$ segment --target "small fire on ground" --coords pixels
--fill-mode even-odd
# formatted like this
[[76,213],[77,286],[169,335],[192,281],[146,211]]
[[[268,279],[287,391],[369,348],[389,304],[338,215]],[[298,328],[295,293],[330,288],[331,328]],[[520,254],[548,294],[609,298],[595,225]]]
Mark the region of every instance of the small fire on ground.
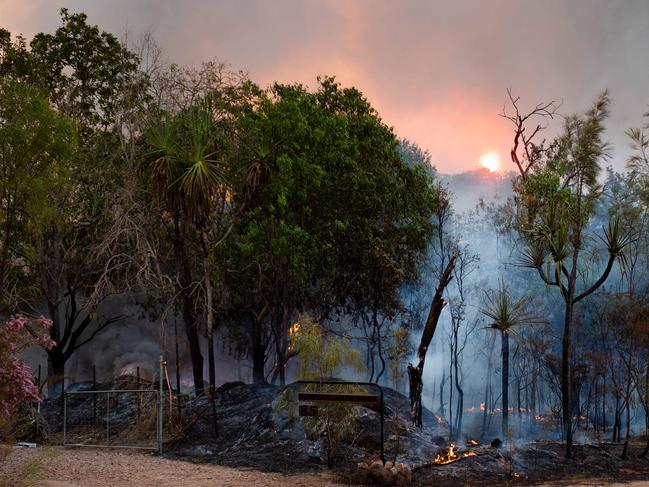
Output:
[[444,465],[452,463],[468,457],[477,456],[475,452],[458,453],[456,445],[452,442],[449,447],[442,449],[442,451],[435,456],[432,462],[439,465]]

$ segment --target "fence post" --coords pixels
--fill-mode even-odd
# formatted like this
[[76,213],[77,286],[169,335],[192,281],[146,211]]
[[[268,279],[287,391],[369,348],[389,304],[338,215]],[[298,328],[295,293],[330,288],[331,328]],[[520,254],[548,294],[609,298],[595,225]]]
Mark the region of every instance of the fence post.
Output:
[[106,395],[106,445],[109,446],[110,444],[109,435],[110,435],[109,431],[110,425],[110,392],[107,392]]
[[163,446],[163,377],[164,369],[163,371],[164,363],[163,357],[161,354],[159,364],[159,380],[158,403],[158,450],[159,454],[162,454]]
[[[137,392],[137,416],[139,419],[141,412],[142,400],[142,396],[141,392]],[[138,365],[136,369],[137,390],[141,389],[140,368]]]
[[[93,394],[93,424],[97,423],[96,422],[96,415],[97,403],[96,394]],[[92,367],[93,387],[93,391],[97,391],[96,376],[96,366],[94,363]]]
[[64,394],[63,401],[64,406],[63,407],[63,446],[65,446],[67,442],[67,396],[68,395]]

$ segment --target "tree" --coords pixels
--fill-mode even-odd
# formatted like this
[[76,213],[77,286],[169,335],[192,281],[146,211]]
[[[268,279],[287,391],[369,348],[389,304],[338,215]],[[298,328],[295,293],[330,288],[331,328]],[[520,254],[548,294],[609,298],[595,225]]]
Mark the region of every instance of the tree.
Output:
[[447,302],[443,297],[443,293],[450,282],[452,278],[452,274],[457,256],[453,254],[449,259],[441,274],[433,296],[427,319],[417,351],[417,365],[408,364],[410,407],[411,418],[416,426],[422,427],[422,410],[421,397],[423,389],[423,372],[427,351],[436,330],[440,315]]
[[604,121],[608,115],[610,101],[608,93],[604,92],[584,116],[573,115],[565,119],[563,131],[550,145],[538,144],[534,140],[544,128],[540,123],[531,131],[526,131],[527,125],[538,119],[552,118],[557,109],[553,103],[537,105],[531,112],[522,115],[518,108],[518,100],[508,92],[513,113],[504,112],[503,116],[512,122],[515,128],[514,143],[511,154],[519,173],[514,186],[517,217],[516,229],[526,243],[522,264],[536,270],[546,285],[557,287],[564,302],[564,319],[561,362],[562,423],[566,444],[566,456],[570,458],[572,443],[572,400],[571,371],[572,333],[575,305],[600,287],[606,280],[618,256],[630,240],[630,235],[613,220],[604,231],[604,241],[609,255],[601,275],[581,291],[578,290],[582,252],[587,241],[585,235],[587,222],[601,193],[598,182],[601,160],[608,156],[608,146],[603,139]]
[[3,77],[0,81],[0,197],[3,202],[2,213],[0,252],[0,304],[5,305],[6,290],[9,278],[16,279],[16,274],[12,270],[16,250],[21,239],[21,230],[30,225],[30,220],[42,218],[47,209],[43,205],[47,193],[60,186],[68,176],[66,164],[74,151],[76,137],[70,120],[53,110],[39,90],[35,87]]
[[97,250],[109,226],[107,204],[121,183],[116,136],[113,106],[123,93],[130,93],[129,86],[145,82],[137,71],[137,59],[111,35],[87,24],[85,14],[71,14],[62,9],[62,26],[53,34],[37,34],[28,45],[21,37],[14,44],[6,31],[0,32],[0,71],[4,79],[31,83],[37,87],[61,120],[67,120],[70,129],[52,135],[59,144],[67,146],[65,157],[58,157],[59,170],[50,171],[49,176],[57,176],[57,181],[43,190],[39,202],[40,211],[33,213],[23,227],[23,235],[13,254],[21,260],[17,307],[35,309],[44,300],[52,323],[49,332],[56,345],[48,351],[48,374],[61,377],[64,373],[65,363],[76,350],[88,343],[104,329],[122,317],[113,315],[102,317],[99,304],[115,291],[103,288],[97,293],[98,268],[105,268],[96,260]]
[[[417,365],[408,364],[410,412],[413,423],[418,427],[422,427],[422,404],[421,399],[423,388],[423,371],[427,352],[433,338],[442,311],[448,303],[443,297],[446,288],[452,280],[456,262],[458,255],[454,246],[449,240],[448,227],[452,213],[449,191],[439,183],[434,186],[433,199],[431,205],[432,212],[431,219],[436,224],[435,233],[436,241],[432,246],[437,257],[436,265],[432,268],[432,273],[437,282],[420,341],[417,351]],[[443,376],[440,388],[440,408],[443,413],[443,389],[445,380]]]
[[502,379],[502,432],[505,437],[508,433],[509,393],[509,368],[510,364],[509,337],[516,333],[516,328],[523,326],[545,323],[544,321],[536,317],[528,311],[529,303],[529,297],[525,295],[515,301],[502,280],[497,291],[485,292],[486,304],[479,310],[490,320],[486,325],[499,332],[501,337]]
[[[298,352],[301,358],[299,365],[298,376],[299,380],[319,381],[330,380],[338,375],[345,368],[359,372],[363,372],[363,364],[358,350],[350,346],[349,342],[343,338],[332,336],[326,336],[322,328],[309,315],[301,315],[299,319],[299,326],[291,336],[290,347]],[[314,418],[305,418],[304,423],[308,433],[312,435],[324,434],[326,441],[328,466],[331,468],[341,441],[351,436],[355,429],[357,416],[357,407],[351,407],[347,405],[318,405],[318,415]],[[329,385],[320,383],[318,387],[318,391],[342,394],[359,393],[366,393],[364,388],[356,386]]]
[[317,91],[310,92],[300,85],[275,85],[247,120],[248,137],[242,144],[257,170],[258,187],[239,223],[230,250],[231,270],[228,287],[232,292],[231,300],[248,303],[257,330],[267,330],[276,356],[271,378],[284,382],[286,365],[292,355],[288,349],[288,329],[301,309],[308,309],[322,318],[334,313],[344,315],[362,308],[371,310],[371,320],[380,320],[380,312],[389,315],[390,310],[398,309],[400,284],[415,277],[417,259],[424,251],[433,227],[430,221],[432,186],[423,169],[409,168],[398,154],[396,138],[359,91],[353,88],[343,88],[332,78],[321,79]]
[[[464,390],[462,386],[463,379],[462,362],[462,356],[469,338],[476,328],[477,324],[476,320],[465,326],[467,299],[470,292],[470,276],[478,267],[479,255],[471,253],[467,245],[456,250],[457,259],[453,271],[455,293],[450,296],[449,312],[451,320],[451,329],[449,335],[450,354],[449,367],[450,388],[449,401],[449,417],[450,437],[456,438],[462,433],[462,421],[464,410]],[[458,395],[455,414],[453,412],[453,386]]]

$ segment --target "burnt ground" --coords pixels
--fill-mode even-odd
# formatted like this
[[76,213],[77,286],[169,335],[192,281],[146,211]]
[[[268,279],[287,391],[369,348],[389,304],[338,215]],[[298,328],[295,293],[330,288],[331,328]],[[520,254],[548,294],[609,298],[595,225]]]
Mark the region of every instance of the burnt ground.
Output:
[[[394,390],[385,388],[385,427],[386,459],[404,463],[413,469],[413,484],[418,485],[463,486],[472,485],[527,485],[532,484],[561,485],[576,485],[581,481],[649,481],[649,459],[637,459],[645,444],[632,443],[627,460],[620,460],[622,446],[616,444],[576,445],[574,459],[568,462],[564,458],[561,444],[553,441],[516,442],[511,446],[496,448],[486,445],[459,448],[461,452],[473,451],[477,454],[448,465],[432,465],[432,459],[448,442],[446,435],[449,427],[428,410],[423,412],[424,429],[413,428],[409,420],[409,400]],[[277,386],[230,383],[218,389],[214,407],[205,397],[184,405],[184,424],[166,437],[165,456],[170,459],[293,475],[322,471],[327,460],[323,438],[309,438],[299,418],[292,417],[277,403],[282,389]],[[365,458],[377,458],[379,453],[379,425],[377,413],[365,408],[359,408],[358,433],[340,448],[334,474],[339,481],[347,482],[358,461]],[[56,443],[60,407],[54,402],[43,405],[51,440]],[[116,418],[133,417],[133,403],[126,402],[111,413]],[[80,404],[70,415],[87,413],[88,405]]]
[[424,464],[414,467],[413,480],[418,485],[453,486],[482,485],[532,485],[536,484],[557,485],[603,485],[616,482],[646,481],[649,486],[649,458],[637,458],[644,448],[644,442],[636,441],[631,444],[626,461],[620,458],[623,448],[622,444],[575,445],[573,460],[567,461],[564,457],[564,446],[557,442],[542,441],[525,443],[497,449],[487,445],[464,449],[474,451],[478,454],[447,465]]
[[[272,385],[256,385],[233,383],[222,386],[217,392],[217,399],[215,404],[218,435],[214,435],[214,419],[211,406],[207,401],[198,401],[192,406],[198,417],[179,437],[167,444],[167,451],[170,456],[214,463],[236,467],[247,467],[273,472],[298,472],[321,468],[326,462],[326,447],[322,438],[309,438],[299,417],[292,416],[277,403],[283,388]],[[427,410],[422,414],[425,426],[422,430],[413,427],[409,420],[409,400],[394,390],[385,388],[385,429],[384,433],[386,458],[391,459],[397,456],[399,461],[405,463],[416,463],[423,455],[432,456],[439,447],[431,441],[446,431],[446,425],[438,420],[434,414]],[[338,452],[338,464],[352,464],[364,458],[378,458],[380,450],[380,423],[378,414],[366,408],[358,408],[357,434],[347,440]]]

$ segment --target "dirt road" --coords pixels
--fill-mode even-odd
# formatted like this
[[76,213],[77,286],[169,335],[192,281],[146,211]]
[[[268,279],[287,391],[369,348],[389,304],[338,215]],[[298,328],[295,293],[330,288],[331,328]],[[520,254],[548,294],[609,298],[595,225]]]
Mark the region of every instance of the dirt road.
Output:
[[[4,462],[0,463],[0,487],[179,487],[183,486],[200,487],[342,487],[329,472],[288,475],[177,461],[138,452],[82,449],[67,449],[53,447],[49,449],[15,449]],[[582,480],[578,483],[560,482],[544,484],[538,487],[592,487],[597,486],[618,487],[649,487],[649,482],[608,483]]]
[[248,487],[253,486],[276,487],[327,487],[339,485],[328,474],[312,474],[286,475],[177,461],[137,452],[78,449],[66,449],[53,447],[46,453],[39,449],[15,449],[4,462],[0,464],[0,486],[19,486],[19,479],[27,465],[32,464],[28,470],[35,470],[34,463],[41,463],[43,468],[37,473],[28,473],[37,480],[32,485],[40,487],[177,487],[181,486],[202,487]]

